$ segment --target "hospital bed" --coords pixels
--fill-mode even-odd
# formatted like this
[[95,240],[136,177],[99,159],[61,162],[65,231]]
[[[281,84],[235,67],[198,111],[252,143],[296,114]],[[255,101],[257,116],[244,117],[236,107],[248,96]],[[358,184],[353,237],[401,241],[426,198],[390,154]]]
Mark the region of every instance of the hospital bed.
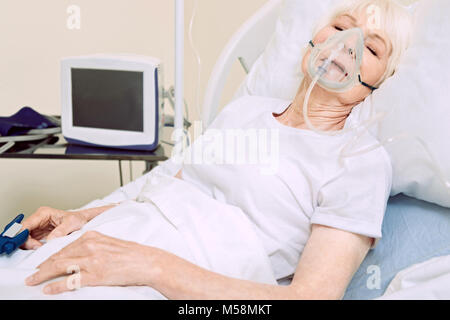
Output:
[[[381,297],[385,299],[450,299],[450,209],[445,208],[403,195],[398,195],[389,200],[383,225],[383,237],[376,249],[371,251],[355,275],[347,290],[344,299],[372,299]],[[219,112],[221,96],[233,63],[239,62],[247,73],[252,67],[258,58],[264,51],[274,32],[283,0],[270,0],[238,29],[222,52],[214,68],[206,90],[203,106],[203,119],[204,127],[208,126]],[[249,93],[243,83],[235,94],[235,98]]]

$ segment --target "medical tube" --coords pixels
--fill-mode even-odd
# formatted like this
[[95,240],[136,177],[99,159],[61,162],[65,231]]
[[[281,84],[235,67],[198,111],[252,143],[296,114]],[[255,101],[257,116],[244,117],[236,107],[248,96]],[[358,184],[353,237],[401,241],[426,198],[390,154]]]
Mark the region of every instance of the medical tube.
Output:
[[[433,155],[425,142],[419,137],[406,133],[402,133],[366,148],[352,153],[349,152],[361,138],[365,132],[373,125],[381,121],[387,114],[386,112],[380,112],[376,114],[368,120],[362,122],[355,127],[346,128],[340,131],[322,131],[317,129],[311,122],[308,115],[310,94],[317,83],[320,77],[326,72],[326,68],[330,61],[325,61],[323,65],[324,66],[314,78],[306,93],[303,105],[303,113],[305,122],[311,130],[319,134],[332,136],[349,132],[354,132],[355,134],[352,140],[345,144],[339,155],[339,162],[342,167],[344,158],[349,158],[361,155],[369,152],[381,147],[385,146],[398,140],[409,138],[414,138],[421,144],[431,161],[432,168],[449,194],[450,194],[450,182],[446,178],[444,173],[438,164],[437,160]],[[328,60],[332,61],[335,57],[332,55]],[[356,132],[362,128],[362,132],[358,133]]]
[[198,0],[194,0],[194,6],[189,25],[189,29],[188,36],[190,45],[194,53],[197,63],[198,68],[197,77],[196,93],[195,100],[195,107],[199,117],[201,117],[202,113],[202,110],[200,102],[200,86],[202,67],[202,63],[199,52],[198,51],[195,46],[193,39],[193,23],[194,23],[197,11],[198,4]]
[[[435,173],[438,177],[441,182],[445,187],[450,195],[450,182],[446,178],[444,173],[441,168],[438,164],[437,160],[429,149],[426,143],[419,136],[415,136],[407,133],[402,133],[395,136],[387,139],[382,142],[374,144],[374,145],[358,151],[351,153],[345,153],[345,152],[349,145],[353,146],[359,140],[362,135],[362,133],[353,137],[353,144],[349,143],[344,146],[340,153],[339,160],[342,164],[343,158],[349,158],[364,154],[376,149],[387,145],[395,142],[398,140],[402,140],[410,138],[415,139],[422,147],[425,151],[429,158],[433,169]],[[368,130],[368,127],[364,128]]]

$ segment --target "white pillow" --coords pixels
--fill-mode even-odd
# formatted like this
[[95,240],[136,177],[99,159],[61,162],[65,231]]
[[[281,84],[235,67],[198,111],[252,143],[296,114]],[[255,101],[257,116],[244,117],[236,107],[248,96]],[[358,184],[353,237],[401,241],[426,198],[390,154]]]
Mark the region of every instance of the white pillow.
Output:
[[[385,139],[404,132],[417,136],[426,143],[432,155],[436,160],[446,179],[450,180],[450,61],[450,20],[448,16],[450,12],[450,0],[428,0],[421,2],[417,8],[418,16],[417,26],[412,43],[405,56],[396,75],[385,82],[380,91],[374,93],[373,100],[375,111],[392,111],[380,125],[378,135],[380,139]],[[445,206],[450,208],[450,191],[438,177],[435,172],[430,157],[417,139],[407,139],[385,146],[393,161],[394,177],[392,194],[400,193]]]
[[302,54],[303,50],[311,39],[314,26],[325,13],[329,12],[330,7],[337,5],[341,0],[322,0],[318,1],[290,0],[284,0],[279,18],[276,24],[276,30],[274,35],[263,53],[254,64],[249,74],[246,79],[244,87],[248,94],[253,95],[258,95],[289,100],[295,96],[302,78],[301,63]]
[[[370,98],[353,110],[351,117],[363,120],[371,113],[373,107],[375,111],[392,111],[384,120],[379,127],[371,130],[381,141],[404,132],[420,137],[426,144],[438,163],[447,180],[450,180],[450,149],[449,142],[450,103],[449,99],[450,79],[450,20],[447,16],[450,12],[450,0],[429,0],[419,3],[416,9],[418,18],[418,28],[414,35],[414,39],[396,74],[385,82],[380,89],[374,92],[372,101]],[[246,94],[266,96],[289,100],[294,98],[303,75],[300,71],[300,65],[303,49],[310,39],[314,24],[337,3],[341,0],[304,1],[300,0],[285,0],[276,28],[276,33],[261,56],[255,63],[244,84]],[[404,139],[387,146],[386,149],[391,157],[394,171],[392,195],[400,193],[444,206],[450,207],[450,193],[436,174],[427,152],[416,139]]]

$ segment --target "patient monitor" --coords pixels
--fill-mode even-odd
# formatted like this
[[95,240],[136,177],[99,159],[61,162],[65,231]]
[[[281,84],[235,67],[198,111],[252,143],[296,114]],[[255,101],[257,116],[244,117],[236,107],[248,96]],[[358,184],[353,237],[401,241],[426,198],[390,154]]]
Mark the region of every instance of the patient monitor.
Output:
[[61,87],[62,109],[61,117],[63,137],[70,143],[92,146],[99,146],[123,149],[153,151],[158,147],[161,130],[163,126],[163,108],[162,65],[158,59],[144,56],[116,54],[112,55],[98,54],[94,55],[64,58],[61,62]]

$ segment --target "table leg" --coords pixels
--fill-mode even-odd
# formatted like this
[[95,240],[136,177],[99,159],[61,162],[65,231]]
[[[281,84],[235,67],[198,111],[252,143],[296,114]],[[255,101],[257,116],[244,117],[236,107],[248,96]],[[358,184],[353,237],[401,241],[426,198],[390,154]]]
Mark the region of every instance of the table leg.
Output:
[[151,161],[145,161],[145,171],[142,173],[145,174],[149,172],[158,165],[156,164],[158,163]]
[[130,159],[129,164],[130,178],[130,182],[133,181],[133,173],[132,166],[132,162]]
[[122,171],[121,160],[119,160],[119,166],[120,182],[120,186],[123,187],[123,176]]

